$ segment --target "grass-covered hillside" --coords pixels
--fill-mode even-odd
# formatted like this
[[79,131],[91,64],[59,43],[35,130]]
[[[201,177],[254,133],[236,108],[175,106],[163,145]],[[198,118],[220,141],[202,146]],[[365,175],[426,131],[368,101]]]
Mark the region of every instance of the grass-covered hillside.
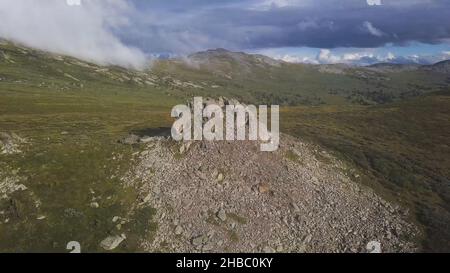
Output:
[[385,67],[355,67],[343,65],[322,65],[292,64],[274,60],[264,56],[230,52],[222,49],[218,49],[194,54],[183,60],[174,60],[157,62],[151,71],[163,77],[168,75],[184,81],[192,81],[198,84],[200,88],[191,90],[191,94],[213,94],[237,97],[242,100],[257,104],[268,104],[273,103],[287,106],[292,105],[354,104],[371,105],[388,103],[440,90],[449,85],[448,73],[444,72],[442,68],[449,66],[450,62],[445,62],[431,66],[418,66],[413,69],[408,69],[409,66],[398,65],[397,69],[389,69]]
[[427,95],[422,97],[385,105],[365,107],[357,106],[343,106],[303,107],[285,108],[282,114],[283,130],[297,136],[319,143],[357,168],[360,173],[353,174],[356,181],[369,185],[388,199],[399,203],[410,209],[415,221],[423,228],[423,237],[421,243],[426,251],[448,251],[450,244],[450,121],[450,89],[449,91]]
[[67,58],[62,60],[57,57],[4,44],[0,52],[0,131],[9,134],[14,132],[26,141],[20,144],[21,153],[0,154],[0,181],[17,180],[16,184],[24,184],[27,190],[6,194],[0,201],[0,251],[49,251],[66,252],[66,244],[70,241],[79,241],[82,245],[82,251],[102,251],[98,244],[121,223],[111,221],[116,215],[129,220],[122,224],[120,231],[129,236],[120,251],[138,251],[138,239],[148,235],[148,231],[155,228],[152,218],[152,208],[136,210],[135,206],[140,197],[132,189],[123,187],[119,179],[131,166],[130,157],[140,148],[118,144],[118,140],[134,130],[169,125],[168,109],[177,102],[166,94],[164,90],[137,83],[130,78],[135,76],[121,69],[111,68],[109,72],[98,67]]

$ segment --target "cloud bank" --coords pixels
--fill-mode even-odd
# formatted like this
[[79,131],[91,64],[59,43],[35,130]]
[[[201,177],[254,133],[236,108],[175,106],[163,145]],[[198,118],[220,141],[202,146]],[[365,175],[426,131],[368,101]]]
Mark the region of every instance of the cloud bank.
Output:
[[134,0],[135,4],[139,6],[139,14],[133,18],[133,30],[123,31],[122,36],[150,51],[164,51],[179,52],[220,47],[232,49],[252,49],[288,47],[337,48],[341,47],[368,48],[382,47],[387,44],[406,45],[411,42],[430,44],[440,43],[450,37],[450,0],[389,0],[377,1],[357,0],[236,0],[222,1],[190,0],[164,1],[160,0],[144,1]]
[[145,66],[147,57],[141,50],[126,45],[113,33],[118,29],[129,25],[128,17],[136,11],[124,0],[82,0],[81,5],[68,5],[65,0],[0,0],[0,37],[15,41],[31,47],[67,55],[105,65],[118,65],[131,68],[141,68]]
[[292,54],[274,54],[269,51],[262,53],[275,59],[282,60],[286,62],[297,63],[322,64],[344,64],[362,66],[370,65],[378,63],[414,64],[431,64],[450,59],[450,52],[445,51],[430,55],[418,55],[418,54],[402,56],[398,56],[393,53],[389,52],[385,54],[378,54],[370,51],[358,51],[340,54],[328,49],[321,49],[316,56],[304,56]]

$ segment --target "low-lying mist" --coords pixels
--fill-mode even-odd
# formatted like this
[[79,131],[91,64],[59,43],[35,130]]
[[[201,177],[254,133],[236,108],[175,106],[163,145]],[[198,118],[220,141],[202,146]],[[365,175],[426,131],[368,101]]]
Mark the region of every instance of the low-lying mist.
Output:
[[117,65],[129,68],[140,69],[145,67],[149,59],[141,50],[127,45],[120,40],[114,32],[117,28],[128,25],[127,14],[133,9],[125,0],[105,0],[101,1],[83,0],[80,5],[70,5],[64,0],[1,0],[0,5],[0,37],[32,47],[43,50],[71,56],[102,65]]

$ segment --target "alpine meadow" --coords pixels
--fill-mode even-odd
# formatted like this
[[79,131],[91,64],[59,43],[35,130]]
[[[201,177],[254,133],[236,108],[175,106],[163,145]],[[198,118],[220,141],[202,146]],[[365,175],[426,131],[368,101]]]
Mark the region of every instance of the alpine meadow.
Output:
[[[379,243],[383,252],[450,252],[450,25],[447,1],[367,1],[220,1],[208,3],[204,1],[148,1],[68,1],[46,0],[27,8],[25,0],[0,2],[0,191],[0,253],[69,253],[68,242],[77,242],[83,252],[146,253],[367,253],[371,242]],[[184,104],[185,132],[191,133],[191,112],[198,97],[204,98],[200,106],[213,105],[225,114],[228,106],[255,106],[259,113],[267,105],[268,127],[276,128],[274,106],[279,106],[279,149],[261,151],[262,138],[176,139],[171,135],[176,118],[171,113],[175,106]],[[248,117],[241,120],[245,131],[253,127]],[[420,17],[423,27],[403,20]],[[198,117],[200,128],[206,121],[206,115]]]

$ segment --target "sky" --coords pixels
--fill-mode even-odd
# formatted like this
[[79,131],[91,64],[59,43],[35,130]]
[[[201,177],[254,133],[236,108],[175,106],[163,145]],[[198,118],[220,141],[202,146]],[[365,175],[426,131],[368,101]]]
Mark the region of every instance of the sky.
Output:
[[261,54],[291,62],[303,62],[320,64],[333,63],[345,63],[359,65],[366,65],[379,62],[412,63],[428,64],[450,58],[450,0],[169,0],[0,0],[0,37],[16,41],[32,47],[69,55],[103,64],[114,64],[136,68],[144,67],[152,57],[162,55],[180,56],[207,49],[220,48]]

